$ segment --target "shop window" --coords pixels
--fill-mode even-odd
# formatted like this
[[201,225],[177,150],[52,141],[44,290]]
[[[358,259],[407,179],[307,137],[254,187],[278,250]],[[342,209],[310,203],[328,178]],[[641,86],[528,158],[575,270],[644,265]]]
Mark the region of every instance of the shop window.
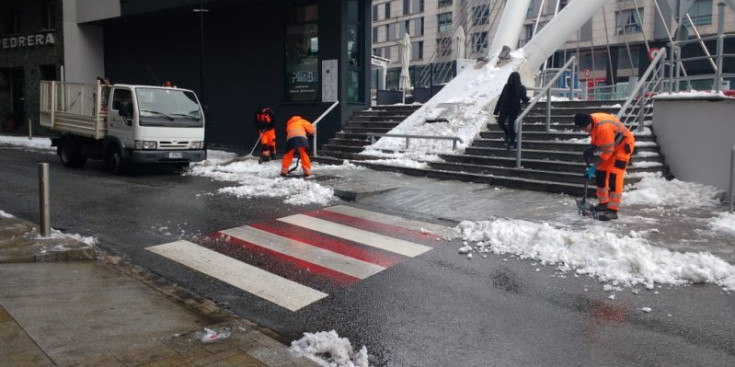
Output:
[[288,10],[287,16],[285,71],[285,100],[291,102],[309,102],[318,100],[319,72],[318,6],[314,4],[309,5],[293,6]]
[[437,19],[438,17],[438,32],[440,33],[447,32],[451,31],[452,25],[452,12],[448,12],[446,13],[438,14]]

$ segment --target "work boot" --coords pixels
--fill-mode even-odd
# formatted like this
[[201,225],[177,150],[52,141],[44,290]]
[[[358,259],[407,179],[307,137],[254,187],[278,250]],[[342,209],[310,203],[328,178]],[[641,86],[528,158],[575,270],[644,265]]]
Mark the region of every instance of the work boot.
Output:
[[603,221],[617,220],[618,219],[618,215],[617,211],[608,209],[605,210],[599,214],[598,219],[598,220]]
[[606,210],[607,210],[607,203],[602,203],[604,204],[597,204],[594,208],[595,211],[598,212],[602,213],[603,212]]

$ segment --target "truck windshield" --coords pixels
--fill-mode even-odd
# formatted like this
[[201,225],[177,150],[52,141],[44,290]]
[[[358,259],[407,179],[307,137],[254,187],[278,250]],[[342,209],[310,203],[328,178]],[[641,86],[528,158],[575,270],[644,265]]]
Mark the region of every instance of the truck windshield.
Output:
[[202,112],[199,104],[193,92],[180,90],[171,88],[136,88],[136,96],[140,113],[139,121],[141,126],[193,127],[199,127],[203,126]]

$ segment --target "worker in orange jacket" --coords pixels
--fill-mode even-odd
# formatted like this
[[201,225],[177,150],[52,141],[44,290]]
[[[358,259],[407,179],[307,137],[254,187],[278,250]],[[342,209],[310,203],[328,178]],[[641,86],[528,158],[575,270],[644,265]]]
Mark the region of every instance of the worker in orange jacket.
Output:
[[283,157],[282,164],[281,176],[288,176],[289,168],[291,162],[295,151],[298,150],[304,175],[306,177],[310,176],[311,172],[311,168],[310,159],[308,154],[309,144],[307,137],[315,134],[315,130],[312,124],[308,121],[299,116],[294,116],[286,123],[286,131],[287,137],[286,148],[286,152]]
[[261,152],[260,163],[273,159],[276,159],[276,146],[275,123],[274,114],[271,108],[267,107],[259,107],[257,113],[256,111],[255,120],[256,126],[260,134]]
[[577,113],[574,117],[574,125],[590,133],[591,143],[585,150],[583,154],[587,162],[592,161],[596,150],[601,150],[597,162],[589,166],[584,173],[589,181],[595,176],[597,186],[596,195],[599,201],[595,209],[599,219],[604,221],[618,218],[618,212],[622,198],[625,173],[635,146],[635,140],[631,131],[613,115],[605,113]]

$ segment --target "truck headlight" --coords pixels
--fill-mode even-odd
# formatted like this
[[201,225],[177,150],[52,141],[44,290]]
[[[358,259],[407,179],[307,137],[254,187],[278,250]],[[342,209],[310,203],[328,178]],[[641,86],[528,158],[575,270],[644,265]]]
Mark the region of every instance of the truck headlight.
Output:
[[191,142],[191,149],[202,149],[203,147],[203,141],[195,141]]
[[157,149],[157,142],[153,141],[140,141],[136,140],[135,143],[135,149],[141,150],[153,150]]

